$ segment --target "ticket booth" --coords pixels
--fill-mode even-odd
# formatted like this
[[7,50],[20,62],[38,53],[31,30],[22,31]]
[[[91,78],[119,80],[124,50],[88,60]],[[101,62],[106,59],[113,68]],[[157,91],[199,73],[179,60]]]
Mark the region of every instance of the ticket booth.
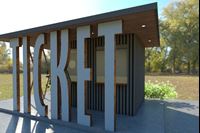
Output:
[[[92,126],[92,116],[91,111],[102,111],[105,115],[105,130],[114,131],[116,126],[116,115],[118,114],[130,116],[134,116],[137,112],[139,108],[144,101],[144,64],[145,48],[159,46],[159,37],[158,22],[157,3],[151,4],[135,7],[82,18],[44,26],[24,30],[0,35],[0,41],[4,41],[9,42],[13,50],[13,104],[14,110],[20,111],[20,99],[19,52],[19,48],[23,46],[23,67],[24,113],[30,113],[31,98],[31,89],[34,88],[34,98],[37,110],[40,116],[49,117],[48,112],[51,111],[51,119],[59,119],[63,121],[69,122],[72,108],[77,108],[77,123],[83,125]],[[49,71],[51,82],[50,90],[51,94],[51,108],[44,104],[42,97],[43,93],[41,86],[41,55],[44,49],[51,50],[50,60],[51,67]],[[31,79],[30,61],[33,62],[33,76]],[[30,47],[34,48],[34,56],[31,57]],[[32,84],[30,83],[33,78]]]

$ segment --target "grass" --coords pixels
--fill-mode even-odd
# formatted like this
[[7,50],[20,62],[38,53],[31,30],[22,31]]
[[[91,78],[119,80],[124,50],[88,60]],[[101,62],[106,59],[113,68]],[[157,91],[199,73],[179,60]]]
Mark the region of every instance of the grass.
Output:
[[[0,100],[8,99],[13,97],[12,84],[12,74],[0,74]],[[20,75],[20,96],[24,95],[23,94],[23,77],[21,73]],[[45,90],[45,86],[47,81],[46,75],[42,75],[42,89]],[[32,79],[31,80],[32,82]],[[33,94],[33,91],[32,92]]]
[[150,80],[155,83],[158,82],[169,82],[173,84],[176,88],[176,89],[177,95],[178,93],[177,99],[188,100],[199,100],[199,77],[197,76],[182,76],[184,75],[178,76],[173,75],[167,76],[151,76],[149,75],[145,76],[145,78],[146,81]]
[[[169,81],[171,83],[176,86],[176,90],[178,94],[178,95],[177,99],[192,100],[198,100],[199,98],[199,77],[197,76],[171,76],[173,75],[167,76],[150,76],[148,75],[144,77],[146,81],[150,80],[153,82],[165,82]],[[12,75],[10,74],[0,74],[0,100],[12,98]],[[45,89],[45,85],[47,80],[46,75],[42,75],[42,85],[43,90]],[[20,75],[20,79],[21,97],[23,94],[23,77],[24,76]]]

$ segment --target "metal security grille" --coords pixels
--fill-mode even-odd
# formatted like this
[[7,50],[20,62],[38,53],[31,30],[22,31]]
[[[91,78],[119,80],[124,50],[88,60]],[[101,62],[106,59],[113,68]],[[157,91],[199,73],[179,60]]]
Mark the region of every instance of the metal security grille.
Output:
[[[133,52],[134,38],[134,34],[117,34],[116,36],[115,34],[116,49],[125,48],[127,49],[128,59],[128,68],[127,83],[116,83],[116,112],[117,114],[130,115],[134,115],[134,91],[133,70]],[[88,67],[92,68],[93,71],[92,76],[92,81],[87,82],[86,96],[87,108],[89,110],[104,111],[105,101],[104,102],[105,96],[105,90],[104,83],[98,83],[96,80],[96,51],[100,50],[104,50],[104,37],[97,37],[95,38],[86,38],[85,41],[85,45],[87,50],[86,55],[86,59],[85,66]],[[71,96],[72,106],[75,107],[77,106],[77,84],[76,82],[72,82],[71,87]],[[74,44],[70,46],[75,46],[75,44]],[[77,47],[72,47],[75,48]]]
[[71,85],[71,103],[72,107],[77,107],[77,83],[76,82],[72,82]]
[[[104,111],[105,101],[104,102],[105,96],[104,83],[96,83],[95,89],[90,86],[88,86],[88,105],[87,109],[89,110]],[[117,84],[116,87],[117,91],[116,92],[117,98],[116,96],[117,104],[117,114],[131,115],[131,113],[126,113],[130,111],[127,110],[127,108],[129,109],[128,105],[127,96],[127,85],[125,84]],[[71,88],[72,107],[77,107],[77,83],[72,81]]]
[[77,48],[77,44],[76,40],[71,40],[70,43],[70,48],[72,49],[76,49]]

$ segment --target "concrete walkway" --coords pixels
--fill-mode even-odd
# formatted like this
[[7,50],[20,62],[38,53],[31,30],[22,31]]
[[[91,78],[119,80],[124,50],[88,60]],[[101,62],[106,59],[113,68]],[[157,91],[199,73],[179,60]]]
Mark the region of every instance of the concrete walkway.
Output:
[[[199,133],[199,101],[186,101],[178,100],[174,101],[146,100],[138,112],[136,116],[132,117],[125,116],[119,115],[117,117],[117,128],[116,132],[119,133]],[[8,114],[4,112],[0,109],[0,133],[15,133],[13,132],[20,133],[22,132],[27,133],[45,133],[43,132],[50,133],[83,133],[87,132],[96,133],[101,133],[106,132],[104,129],[104,112],[92,112],[93,118],[93,125],[91,128],[79,125],[76,122],[76,109],[73,109],[73,113],[72,122],[68,123],[57,120],[58,121],[53,121],[43,117],[36,118],[29,117],[29,115],[14,115]],[[0,102],[0,108],[5,108],[12,110],[12,100],[5,100]],[[33,101],[32,111],[33,111],[32,115],[38,115],[34,107],[34,103]],[[49,105],[50,102],[47,97],[45,103]]]

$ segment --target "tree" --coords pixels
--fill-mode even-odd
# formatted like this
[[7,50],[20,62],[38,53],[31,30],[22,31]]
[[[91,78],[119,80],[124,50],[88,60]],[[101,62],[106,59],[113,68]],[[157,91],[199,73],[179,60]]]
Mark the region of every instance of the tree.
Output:
[[145,71],[149,73],[150,72],[166,72],[167,68],[167,63],[166,65],[167,59],[167,47],[163,46],[159,47],[153,48],[149,48],[145,49]]
[[12,72],[12,61],[9,55],[10,51],[6,48],[6,46],[5,42],[0,42],[0,73],[8,73]]
[[193,71],[196,71],[197,67],[198,65],[199,67],[199,1],[197,0],[185,0],[183,1],[177,1],[170,4],[165,8],[164,7],[163,16],[163,20],[161,20],[161,36],[164,40],[167,46],[168,45],[171,49],[169,55],[169,60],[171,61],[172,67],[173,73],[174,71],[179,69],[180,65],[183,65],[186,61],[187,65],[187,69],[188,75],[191,71],[191,64],[192,66]]
[[5,42],[0,42],[0,64],[5,65],[9,60],[10,59],[9,54],[9,50],[7,50]]

